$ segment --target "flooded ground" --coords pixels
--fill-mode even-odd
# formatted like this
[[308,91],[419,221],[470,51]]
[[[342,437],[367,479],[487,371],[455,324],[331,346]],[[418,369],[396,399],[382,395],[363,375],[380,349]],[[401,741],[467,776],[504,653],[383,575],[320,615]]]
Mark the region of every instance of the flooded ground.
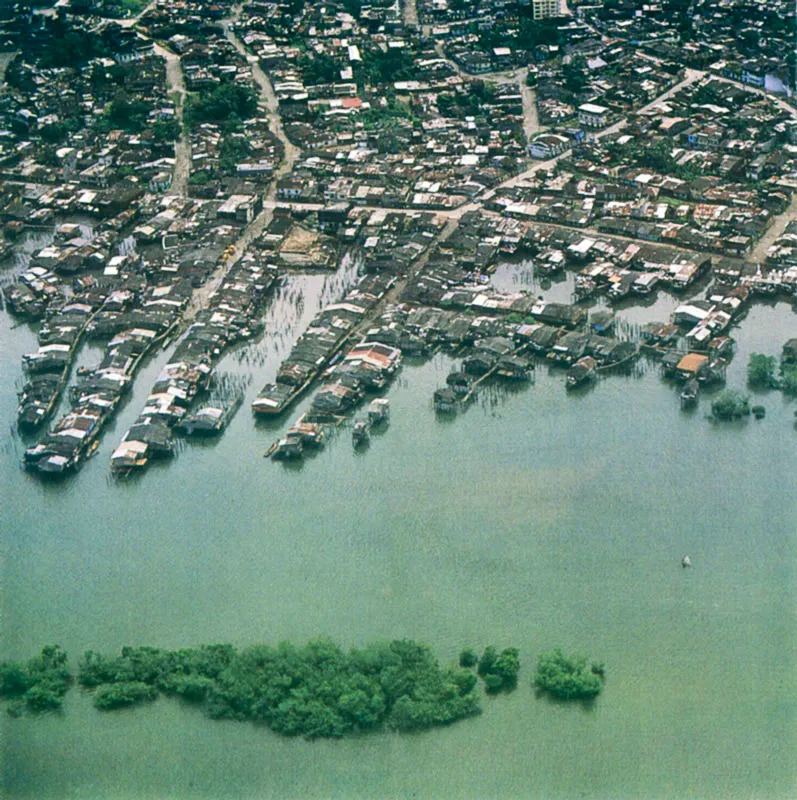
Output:
[[[603,378],[588,391],[565,393],[563,372],[540,366],[535,384],[513,392],[487,387],[476,404],[452,421],[435,416],[430,397],[452,367],[448,356],[407,363],[390,391],[391,423],[364,451],[354,452],[346,428],[319,455],[291,468],[262,459],[264,450],[298,415],[301,405],[278,423],[256,423],[247,407],[319,306],[342,295],[344,275],[290,276],[268,308],[264,338],[225,356],[219,371],[246,378],[246,399],[221,441],[183,447],[176,460],[120,484],[109,477],[108,457],[137,413],[169,350],[158,352],[141,370],[130,398],[102,437],[100,448],[79,474],[60,483],[44,483],[19,469],[24,443],[13,429],[21,354],[35,347],[35,333],[0,313],[0,493],[2,497],[2,634],[4,657],[27,658],[48,642],[61,642],[75,662],[85,648],[113,651],[128,643],[175,647],[229,640],[237,645],[327,635],[351,646],[382,638],[409,637],[428,642],[443,661],[453,660],[462,646],[518,646],[523,660],[518,691],[486,700],[483,716],[420,735],[375,734],[341,741],[286,740],[249,724],[208,721],[198,712],[167,700],[134,711],[100,714],[78,690],[69,693],[63,715],[2,722],[2,791],[9,797],[49,798],[406,797],[788,798],[797,791],[797,692],[794,687],[797,433],[792,402],[773,392],[756,398],[768,408],[766,420],[724,425],[708,423],[708,394],[693,413],[680,412],[677,391],[646,361],[629,374]],[[537,700],[529,685],[537,653],[555,646],[580,650],[607,663],[606,689],[591,710]],[[728,386],[743,388],[746,359],[751,351],[775,352],[797,332],[797,318],[789,304],[756,305],[736,332],[738,354],[728,373]],[[661,293],[652,305],[618,310],[629,326],[668,317],[677,300]],[[517,264],[499,268],[495,282],[538,291]],[[550,299],[569,300],[571,278],[539,291]],[[90,363],[95,351],[84,346],[78,363]],[[686,553],[695,567],[680,568]]]

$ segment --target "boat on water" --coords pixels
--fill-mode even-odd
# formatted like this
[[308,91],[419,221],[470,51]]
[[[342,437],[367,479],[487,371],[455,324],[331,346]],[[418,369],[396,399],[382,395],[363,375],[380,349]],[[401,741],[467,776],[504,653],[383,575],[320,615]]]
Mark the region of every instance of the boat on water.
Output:
[[352,440],[355,448],[360,446],[368,442],[370,438],[370,422],[367,420],[358,420],[355,424],[352,433]]
[[684,386],[680,394],[680,400],[682,408],[692,407],[696,404],[699,392],[699,383],[696,378],[691,378]]
[[451,388],[443,388],[435,391],[433,397],[433,402],[435,411],[445,414],[456,414],[460,405],[460,399],[456,393]]
[[681,560],[681,564],[683,568],[687,568],[692,566],[692,562],[689,556],[685,555]]
[[575,303],[593,297],[597,292],[597,284],[593,279],[586,276],[579,275],[576,279],[574,294]]

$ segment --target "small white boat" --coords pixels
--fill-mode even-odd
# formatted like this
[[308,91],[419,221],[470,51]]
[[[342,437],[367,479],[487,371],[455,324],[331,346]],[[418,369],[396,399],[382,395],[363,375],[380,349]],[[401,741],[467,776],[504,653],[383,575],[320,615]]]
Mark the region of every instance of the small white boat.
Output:
[[683,568],[691,567],[692,563],[690,557],[686,554],[682,559],[681,563]]

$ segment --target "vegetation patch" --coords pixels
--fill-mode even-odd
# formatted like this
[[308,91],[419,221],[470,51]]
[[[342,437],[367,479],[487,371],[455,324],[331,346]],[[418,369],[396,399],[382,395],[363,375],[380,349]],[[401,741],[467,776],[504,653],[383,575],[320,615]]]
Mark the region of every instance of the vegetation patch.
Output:
[[[286,643],[253,646],[239,651],[228,643],[173,650],[145,647],[124,647],[117,657],[86,650],[79,662],[77,681],[91,694],[94,707],[105,712],[154,702],[161,694],[200,706],[210,718],[255,721],[282,735],[329,739],[372,730],[418,731],[449,724],[482,712],[477,678],[482,677],[488,694],[515,689],[520,665],[518,648],[486,647],[480,658],[474,649],[461,650],[458,667],[441,667],[427,646],[411,640],[380,642],[346,652],[329,639],[315,639],[302,648]],[[73,680],[67,665],[67,655],[58,645],[45,647],[40,655],[27,662],[0,662],[0,699],[11,700],[7,710],[12,716],[58,709]],[[592,663],[588,670],[586,658],[554,651],[540,655],[533,686],[562,699],[589,699],[601,692],[604,664]]]
[[491,693],[510,690],[515,688],[517,684],[517,676],[519,669],[519,652],[517,648],[507,648],[498,653],[495,647],[489,646],[484,651],[478,663],[477,671],[484,681],[486,690]]
[[766,389],[779,387],[779,383],[776,372],[777,366],[777,361],[775,357],[757,353],[752,353],[749,359],[747,367],[747,382],[750,387]]
[[151,102],[128,96],[126,92],[120,90],[106,108],[103,117],[98,126],[100,130],[109,130],[118,128],[130,133],[142,132],[147,126],[147,119],[149,114],[153,109]]
[[110,710],[139,704],[143,702],[155,700],[159,694],[157,689],[142,682],[132,681],[103,685],[97,689],[93,701],[95,707],[102,710]]
[[483,106],[493,104],[497,92],[491,84],[478,80],[469,82],[467,91],[460,92],[456,91],[447,93],[442,91],[437,97],[438,110],[442,116],[463,118],[469,116],[478,116],[482,111]]
[[749,398],[741,392],[732,389],[728,389],[720,393],[712,402],[711,408],[713,417],[720,420],[730,420],[739,419],[750,414],[750,407]]
[[251,117],[257,112],[257,94],[251,86],[241,83],[227,82],[219,85],[209,92],[189,95],[185,113],[191,127],[207,122],[220,124],[228,130],[239,130],[242,126],[242,121]]
[[559,648],[550,652],[541,654],[538,659],[537,671],[532,684],[541,691],[563,700],[588,700],[597,696],[601,690],[605,669],[602,663],[593,663],[589,669],[587,665],[587,658],[579,655],[566,655]]
[[781,379],[780,383],[782,389],[785,394],[793,396],[797,395],[797,365],[787,364],[783,364],[781,368]]
[[11,716],[20,716],[27,711],[35,713],[61,709],[63,698],[73,680],[66,665],[67,655],[58,645],[43,647],[41,654],[25,663],[5,661],[0,662],[0,698],[12,700],[7,709]]
[[464,669],[442,669],[427,647],[409,640],[375,644],[346,653],[333,642],[321,638],[301,648],[283,642],[276,648],[264,645],[252,647],[239,652],[229,645],[216,645],[173,651],[150,648],[124,648],[119,657],[107,657],[88,651],[80,662],[79,681],[86,688],[96,689],[94,704],[100,709],[114,709],[150,701],[160,693],[203,704],[209,717],[259,721],[281,734],[315,737],[339,737],[348,733],[386,727],[404,731],[419,730],[446,724],[481,712],[474,673]]

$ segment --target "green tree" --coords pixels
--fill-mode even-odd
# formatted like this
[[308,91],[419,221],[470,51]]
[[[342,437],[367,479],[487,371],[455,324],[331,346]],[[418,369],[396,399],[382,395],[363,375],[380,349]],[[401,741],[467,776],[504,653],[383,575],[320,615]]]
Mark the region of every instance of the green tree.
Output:
[[558,698],[567,700],[578,699],[591,699],[601,692],[601,682],[599,676],[586,668],[587,662],[586,657],[575,655],[565,655],[559,648],[550,652],[541,654],[538,659],[537,670],[533,683],[540,690],[549,693]]
[[781,387],[784,393],[792,396],[797,395],[797,365],[784,364],[781,368]]
[[195,125],[204,122],[212,122],[221,124],[228,123],[232,120],[241,120],[250,118],[257,112],[257,94],[251,85],[238,82],[226,82],[219,85],[209,92],[198,95],[190,95],[186,110],[186,114],[191,124]]
[[777,362],[775,357],[757,353],[752,353],[749,359],[747,367],[747,381],[749,386],[755,388],[776,388],[778,382],[776,376],[776,368]]
[[[329,639],[317,639],[300,648],[284,642],[276,648],[261,644],[238,652],[229,645],[215,645],[172,651],[146,647],[123,647],[119,656],[104,656],[88,650],[79,662],[79,682],[94,692],[94,706],[105,711],[153,701],[160,692],[202,704],[209,717],[260,721],[278,733],[309,737],[338,737],[355,730],[367,730],[387,724],[399,730],[416,730],[452,722],[480,712],[475,673],[464,669],[442,669],[427,647],[408,639],[376,644],[346,653]],[[35,694],[29,694],[31,665],[22,677],[18,673],[18,665],[4,664],[1,674],[10,697],[27,698],[30,708],[43,709],[55,707],[60,694],[43,683]]]
[[239,134],[228,134],[221,141],[219,148],[219,168],[224,172],[234,172],[237,164],[246,158],[251,151],[251,147],[247,139],[243,136]]
[[494,692],[513,689],[516,685],[518,671],[520,666],[519,657],[519,652],[517,648],[506,648],[499,654],[494,646],[489,646],[485,650],[478,664],[478,673],[483,679],[488,692]]
[[22,664],[14,662],[2,662],[0,665],[0,697],[10,697],[22,694],[27,690],[29,684],[27,672]]
[[298,64],[302,72],[302,76],[306,85],[333,83],[339,80],[341,71],[344,66],[343,62],[326,53],[306,54],[299,59]]
[[66,663],[66,653],[57,645],[44,647],[40,655],[30,660],[24,665],[14,662],[3,662],[0,666],[0,697],[19,698],[19,702],[8,708],[12,716],[20,716],[25,709],[35,713],[58,709],[62,704],[62,700],[68,689],[72,679]]
[[53,146],[44,146],[39,153],[38,160],[44,165],[53,168],[58,168],[61,163],[57,155],[57,149]]
[[488,646],[485,649],[479,661],[478,668],[478,674],[483,677],[492,671],[496,660],[497,660],[497,652],[495,646]]
[[94,706],[101,710],[111,710],[139,704],[156,699],[158,694],[157,690],[143,682],[137,681],[128,681],[104,685],[96,690],[93,700]]
[[41,140],[49,144],[58,144],[68,137],[69,130],[66,124],[59,122],[55,122],[43,126],[39,131]]
[[146,119],[152,108],[151,104],[143,100],[132,98],[123,90],[119,90],[105,111],[105,116],[109,123],[113,126],[129,132],[141,132],[146,126]]
[[521,16],[519,24],[519,31],[516,44],[521,48],[530,51],[541,45],[556,46],[563,44],[565,40],[565,35],[559,28],[559,23],[556,19],[535,20],[529,16]]
[[173,142],[181,137],[182,131],[179,121],[175,119],[170,119],[166,120],[157,120],[151,127],[153,138],[156,143],[164,143]]
[[749,415],[750,409],[749,398],[737,390],[727,389],[718,395],[712,402],[712,414],[716,419],[725,420],[737,419],[743,416]]
[[387,52],[380,49],[365,49],[361,51],[362,61],[356,71],[357,83],[383,84],[416,79],[417,75],[414,56],[407,46],[402,48],[388,48]]
[[578,55],[571,58],[569,62],[563,66],[562,70],[565,85],[568,90],[575,94],[579,94],[586,87],[589,80],[586,59],[582,56]]
[[640,146],[637,155],[637,161],[640,166],[647,167],[664,174],[671,172],[675,167],[675,161],[672,155],[672,147],[671,143],[664,139],[658,139],[649,144]]

